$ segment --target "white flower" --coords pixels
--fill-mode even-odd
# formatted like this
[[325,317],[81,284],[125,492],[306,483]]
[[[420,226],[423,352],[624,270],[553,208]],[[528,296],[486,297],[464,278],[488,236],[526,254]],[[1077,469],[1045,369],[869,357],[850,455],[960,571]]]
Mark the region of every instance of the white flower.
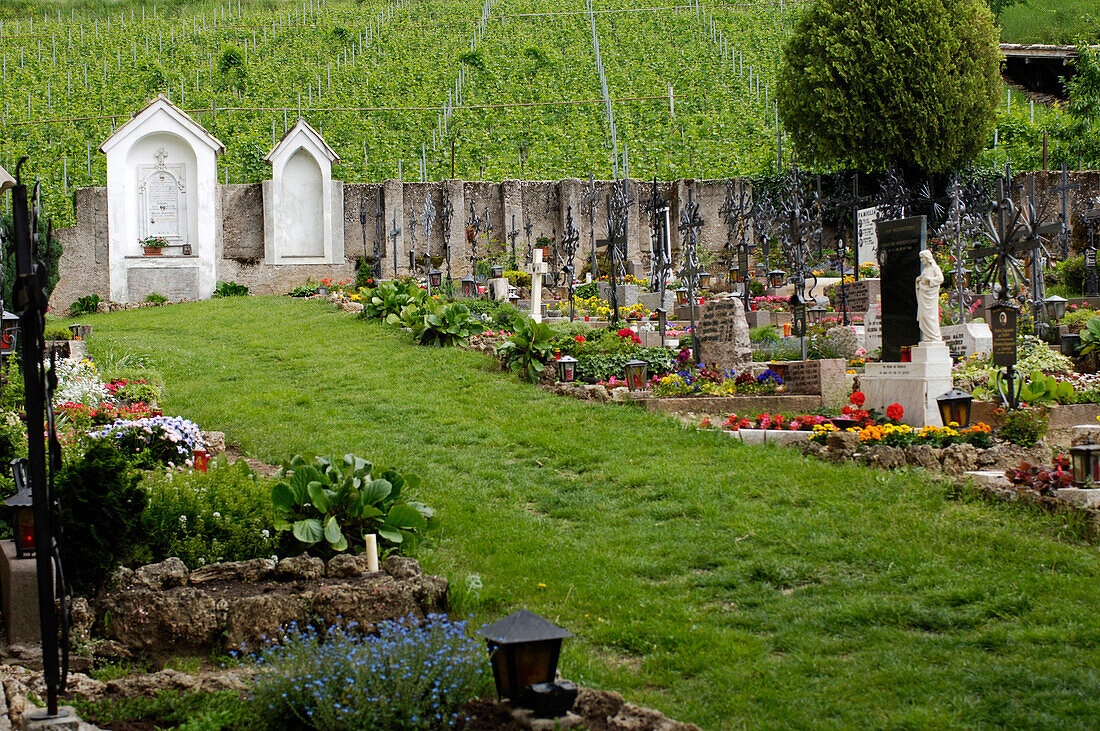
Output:
[[264,529],[260,531],[261,536],[265,539],[268,539],[270,536],[270,531],[266,529]]
[[182,514],[179,517],[179,521],[182,525],[186,525],[187,521],[187,516]]
[[222,517],[220,512],[216,511],[215,510],[212,514],[214,518],[219,519]]

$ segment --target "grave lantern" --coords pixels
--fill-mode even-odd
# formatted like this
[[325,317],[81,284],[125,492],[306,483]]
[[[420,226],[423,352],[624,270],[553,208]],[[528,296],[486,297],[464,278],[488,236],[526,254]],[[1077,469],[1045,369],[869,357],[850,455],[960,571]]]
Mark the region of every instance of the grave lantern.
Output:
[[568,383],[574,382],[576,371],[577,359],[567,354],[562,356],[556,362],[558,373],[558,381]]
[[[521,705],[538,691],[529,690],[531,686],[554,683],[562,640],[571,637],[571,633],[527,610],[522,609],[480,630],[479,634],[487,640],[497,693],[500,699],[508,699],[517,705]],[[568,699],[568,706],[555,715],[564,715],[572,706],[576,693],[574,688],[572,698]]]
[[819,304],[815,303],[814,305],[806,309],[809,324],[818,324],[822,322],[826,313],[828,312],[827,308]]
[[700,289],[707,289],[710,285],[711,280],[712,276],[709,272],[703,271],[698,274],[698,278],[699,284]]
[[1083,487],[1100,482],[1100,445],[1088,444],[1071,447],[1070,452],[1074,484],[1079,487]]
[[438,269],[432,269],[428,274],[428,280],[430,288],[437,288],[441,286],[443,272]]
[[542,282],[544,287],[549,287],[553,286],[553,279],[548,271],[542,274]]
[[774,269],[768,273],[769,283],[772,288],[781,288],[786,282],[787,273],[783,270],[779,269]]
[[508,298],[509,302],[514,306],[518,306],[518,304],[520,297],[515,288],[509,290]]
[[14,352],[18,343],[19,321],[19,317],[3,309],[2,320],[2,331],[0,331],[0,354],[4,355],[8,355]]
[[953,422],[964,428],[969,426],[971,407],[973,397],[966,392],[956,389],[950,391],[935,398],[943,426],[947,426]]
[[625,364],[627,385],[630,391],[644,390],[646,386],[647,374],[647,362],[636,359],[632,359]]
[[1061,343],[1060,350],[1062,354],[1071,357],[1077,356],[1077,351],[1081,338],[1080,334],[1072,333],[1068,333],[1061,336]]
[[739,269],[734,269],[730,271],[730,284],[745,282],[745,277]]
[[502,278],[504,269],[502,265],[493,265],[490,270],[491,272],[491,278]]
[[688,306],[688,290],[684,286],[675,290],[674,291],[676,298],[676,306]]
[[32,489],[27,479],[25,458],[12,460],[11,467],[17,490],[16,494],[4,501],[4,505],[11,509],[13,518],[14,540],[16,548],[16,557],[21,558],[35,553],[35,546],[33,500]]
[[478,294],[478,289],[477,282],[472,275],[468,274],[461,280],[461,286],[462,298],[471,299],[477,298]]
[[1057,321],[1062,320],[1065,316],[1067,301],[1066,299],[1057,295],[1051,295],[1043,300],[1043,304],[1048,318],[1052,321]]

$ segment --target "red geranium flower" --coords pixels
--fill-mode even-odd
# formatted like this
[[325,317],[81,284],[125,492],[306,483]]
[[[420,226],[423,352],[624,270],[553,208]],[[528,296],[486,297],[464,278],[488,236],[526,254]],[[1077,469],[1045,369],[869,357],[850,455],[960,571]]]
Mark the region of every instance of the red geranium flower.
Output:
[[865,402],[866,398],[865,394],[860,391],[856,391],[851,394],[850,399],[850,403],[851,403],[858,407],[862,407]]
[[578,343],[585,343],[586,339],[582,335],[578,335],[573,339]]
[[904,415],[904,408],[898,403],[893,403],[887,407],[886,414],[889,419],[896,421],[900,421]]

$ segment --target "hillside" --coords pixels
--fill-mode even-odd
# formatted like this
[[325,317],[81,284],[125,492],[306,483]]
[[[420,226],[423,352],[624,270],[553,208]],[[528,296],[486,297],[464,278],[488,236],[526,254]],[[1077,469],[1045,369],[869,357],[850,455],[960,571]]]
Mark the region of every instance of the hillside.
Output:
[[[228,147],[218,176],[233,183],[259,181],[268,175],[262,156],[300,113],[321,130],[343,160],[333,174],[347,180],[418,179],[423,159],[428,180],[453,176],[462,178],[550,178],[614,174],[612,147],[628,149],[630,173],[637,177],[713,177],[759,171],[775,157],[771,70],[798,6],[767,2],[733,6],[650,5],[601,0],[589,14],[584,3],[541,0],[398,2],[315,0],[303,4],[245,3],[226,5],[200,3],[164,10],[131,4],[121,12],[70,12],[0,20],[1,159],[6,167],[19,155],[30,154],[50,189],[45,192],[51,210],[64,199],[64,188],[104,183],[106,165],[96,149],[115,127],[161,92],[188,110]],[[596,58],[597,41],[611,110],[609,118]],[[612,144],[611,119],[619,135]]]

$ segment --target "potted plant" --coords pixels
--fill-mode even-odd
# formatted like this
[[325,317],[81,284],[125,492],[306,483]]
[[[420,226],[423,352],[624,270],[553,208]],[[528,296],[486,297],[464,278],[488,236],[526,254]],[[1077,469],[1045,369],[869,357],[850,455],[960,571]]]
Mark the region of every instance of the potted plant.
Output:
[[147,236],[139,242],[143,249],[145,256],[158,256],[162,255],[162,248],[170,244],[163,238],[154,236]]

